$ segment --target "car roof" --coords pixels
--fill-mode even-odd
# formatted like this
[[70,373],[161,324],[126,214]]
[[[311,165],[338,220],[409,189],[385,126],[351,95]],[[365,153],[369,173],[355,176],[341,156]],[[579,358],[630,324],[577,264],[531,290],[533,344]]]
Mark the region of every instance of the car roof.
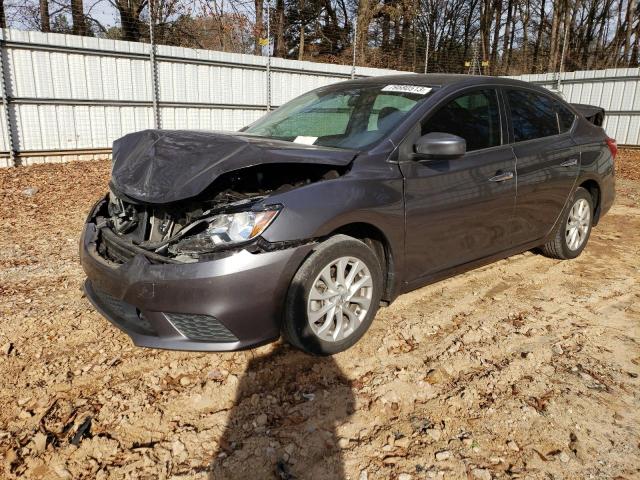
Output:
[[492,84],[508,85],[532,88],[538,89],[539,87],[530,83],[505,77],[500,77],[476,75],[456,74],[448,74],[434,73],[432,74],[402,74],[378,76],[355,79],[345,83],[352,83],[378,85],[396,84],[405,85],[415,85],[435,87],[440,87],[456,85],[461,86]]

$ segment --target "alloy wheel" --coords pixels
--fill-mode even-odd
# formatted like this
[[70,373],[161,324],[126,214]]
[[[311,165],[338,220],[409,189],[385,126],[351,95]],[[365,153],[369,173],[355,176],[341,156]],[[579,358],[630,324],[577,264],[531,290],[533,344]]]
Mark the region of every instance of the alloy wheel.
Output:
[[334,260],[323,268],[314,281],[308,296],[307,309],[307,316],[309,324],[314,334],[324,341],[333,342],[344,340],[356,331],[366,316],[371,307],[373,291],[373,283],[369,269],[363,261],[355,257],[345,256]]
[[584,243],[587,237],[589,231],[591,220],[591,210],[589,204],[584,198],[580,198],[572,206],[568,216],[565,232],[565,237],[567,246],[570,250],[575,251],[579,249]]

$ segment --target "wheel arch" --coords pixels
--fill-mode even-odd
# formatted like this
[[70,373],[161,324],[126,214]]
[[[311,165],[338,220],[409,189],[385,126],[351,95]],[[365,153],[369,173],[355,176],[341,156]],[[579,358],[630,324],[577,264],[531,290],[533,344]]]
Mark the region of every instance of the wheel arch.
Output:
[[395,273],[396,263],[396,258],[393,249],[389,240],[382,230],[372,224],[364,222],[354,222],[346,224],[334,229],[328,236],[332,236],[342,234],[355,238],[362,241],[372,249],[380,261],[380,265],[383,272],[384,283],[382,300],[389,303],[397,296],[396,291],[396,277]]
[[601,212],[601,189],[599,183],[594,179],[590,178],[582,181],[578,186],[583,188],[588,191],[592,199],[594,211],[593,218],[593,225],[596,226],[599,220]]

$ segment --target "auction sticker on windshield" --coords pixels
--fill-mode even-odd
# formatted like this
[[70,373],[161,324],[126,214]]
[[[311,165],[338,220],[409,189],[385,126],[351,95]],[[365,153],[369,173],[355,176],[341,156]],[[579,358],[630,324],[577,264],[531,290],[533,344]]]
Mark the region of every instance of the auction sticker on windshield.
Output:
[[393,85],[388,85],[382,88],[381,91],[390,92],[412,93],[421,95],[425,95],[433,89],[430,87],[415,85],[395,85],[391,84]]

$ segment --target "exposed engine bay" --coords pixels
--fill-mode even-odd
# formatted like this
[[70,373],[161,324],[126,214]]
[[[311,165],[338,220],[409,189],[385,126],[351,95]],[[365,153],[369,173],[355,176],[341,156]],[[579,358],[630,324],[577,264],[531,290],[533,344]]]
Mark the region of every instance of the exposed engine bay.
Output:
[[337,178],[346,172],[347,167],[328,165],[287,163],[282,165],[274,163],[249,167],[225,173],[195,197],[166,204],[148,203],[135,200],[120,192],[112,185],[108,196],[96,206],[92,216],[101,235],[97,247],[98,253],[109,261],[122,264],[141,252],[153,263],[186,263],[212,259],[241,248],[263,251],[286,247],[286,245],[273,245],[258,236],[277,215],[281,206],[269,202],[269,197],[316,182]]

